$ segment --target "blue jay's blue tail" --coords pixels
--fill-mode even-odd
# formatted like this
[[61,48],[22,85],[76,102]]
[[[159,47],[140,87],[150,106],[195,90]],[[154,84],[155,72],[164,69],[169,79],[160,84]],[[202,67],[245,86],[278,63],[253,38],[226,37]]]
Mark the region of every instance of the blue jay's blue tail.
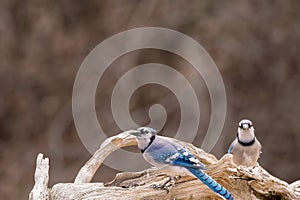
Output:
[[199,179],[212,190],[217,193],[224,197],[225,198],[229,200],[234,200],[234,199],[230,193],[222,186],[213,179],[208,175],[201,170],[196,168],[187,168],[189,167],[185,168],[188,170]]

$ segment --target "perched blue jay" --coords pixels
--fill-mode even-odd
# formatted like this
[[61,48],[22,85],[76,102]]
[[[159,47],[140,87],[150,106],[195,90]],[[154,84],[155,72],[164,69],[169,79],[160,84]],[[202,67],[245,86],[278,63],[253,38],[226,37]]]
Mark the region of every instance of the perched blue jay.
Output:
[[228,153],[233,155],[233,162],[237,165],[243,165],[248,167],[252,167],[256,166],[257,162],[258,159],[261,152],[261,146],[260,142],[256,139],[252,122],[249,120],[245,119],[240,121],[238,129],[237,137],[232,143],[228,150]]
[[138,146],[142,153],[145,160],[155,167],[160,168],[167,174],[171,176],[187,174],[188,175],[194,175],[199,179],[212,190],[218,194],[229,200],[233,200],[233,198],[227,190],[208,175],[202,171],[206,169],[204,165],[192,154],[188,150],[184,148],[180,145],[169,138],[161,136],[156,135],[157,131],[151,128],[146,127],[142,127],[137,129],[137,131],[132,133],[132,135],[135,135],[138,143]]

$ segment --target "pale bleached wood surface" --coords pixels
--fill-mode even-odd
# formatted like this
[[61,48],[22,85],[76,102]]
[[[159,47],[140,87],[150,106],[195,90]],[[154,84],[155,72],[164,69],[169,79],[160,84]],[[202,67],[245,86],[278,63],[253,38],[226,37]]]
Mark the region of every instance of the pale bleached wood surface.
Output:
[[[128,146],[136,145],[136,141],[134,137],[130,135],[130,130],[107,139],[95,153],[80,170],[75,179],[74,183],[59,183],[50,188],[47,187],[48,181],[49,161],[39,154],[37,160],[37,165],[35,175],[35,185],[30,194],[29,200],[43,199],[41,200],[52,199],[50,200],[66,199],[82,199],[86,200],[97,199],[150,199],[222,199],[205,186],[201,181],[192,177],[181,177],[169,191],[155,189],[150,186],[167,180],[167,176],[157,169],[153,168],[140,172],[125,172],[118,174],[112,182],[108,183],[90,183],[94,175],[106,157],[114,151],[120,148]],[[207,153],[202,150],[184,142],[177,141],[194,153],[208,168],[207,173],[229,190],[236,199],[292,199],[290,200],[300,199],[300,181],[289,184],[271,175],[260,166],[251,169],[243,167],[237,167],[232,164],[231,155],[226,154],[219,161],[212,155]]]

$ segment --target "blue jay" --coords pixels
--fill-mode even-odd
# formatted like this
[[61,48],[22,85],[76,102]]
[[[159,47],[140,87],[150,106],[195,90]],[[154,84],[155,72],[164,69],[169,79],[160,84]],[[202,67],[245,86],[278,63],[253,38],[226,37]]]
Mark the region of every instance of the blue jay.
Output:
[[237,137],[232,143],[228,150],[228,153],[233,155],[233,162],[237,165],[243,165],[248,167],[252,167],[256,166],[257,162],[258,159],[261,152],[261,146],[260,142],[256,139],[252,122],[250,120],[244,119],[239,122]]
[[192,154],[188,150],[184,148],[180,145],[172,140],[170,138],[156,135],[157,131],[151,128],[145,127],[138,128],[136,132],[130,133],[136,137],[139,148],[143,154],[144,159],[155,167],[160,168],[167,174],[171,176],[181,174],[193,176],[193,175],[199,179],[212,190],[226,199],[233,200],[233,198],[227,190],[208,175],[202,171],[206,169],[204,165]]

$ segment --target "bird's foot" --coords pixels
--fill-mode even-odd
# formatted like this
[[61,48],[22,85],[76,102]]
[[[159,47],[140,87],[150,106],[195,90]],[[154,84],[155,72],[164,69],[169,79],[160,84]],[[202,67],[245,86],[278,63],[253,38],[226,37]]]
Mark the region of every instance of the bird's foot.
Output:
[[176,181],[176,180],[180,178],[180,176],[175,177],[169,176],[167,181],[165,183],[161,184],[155,184],[151,185],[152,188],[166,190],[167,192],[168,194],[169,192],[169,190],[175,185]]
[[144,185],[146,184],[141,184],[131,183],[127,185],[121,185],[122,188],[132,188]]
[[151,188],[162,190],[166,190],[167,192],[168,193],[169,193],[170,187],[168,185],[164,184],[154,184],[150,186],[153,187]]

